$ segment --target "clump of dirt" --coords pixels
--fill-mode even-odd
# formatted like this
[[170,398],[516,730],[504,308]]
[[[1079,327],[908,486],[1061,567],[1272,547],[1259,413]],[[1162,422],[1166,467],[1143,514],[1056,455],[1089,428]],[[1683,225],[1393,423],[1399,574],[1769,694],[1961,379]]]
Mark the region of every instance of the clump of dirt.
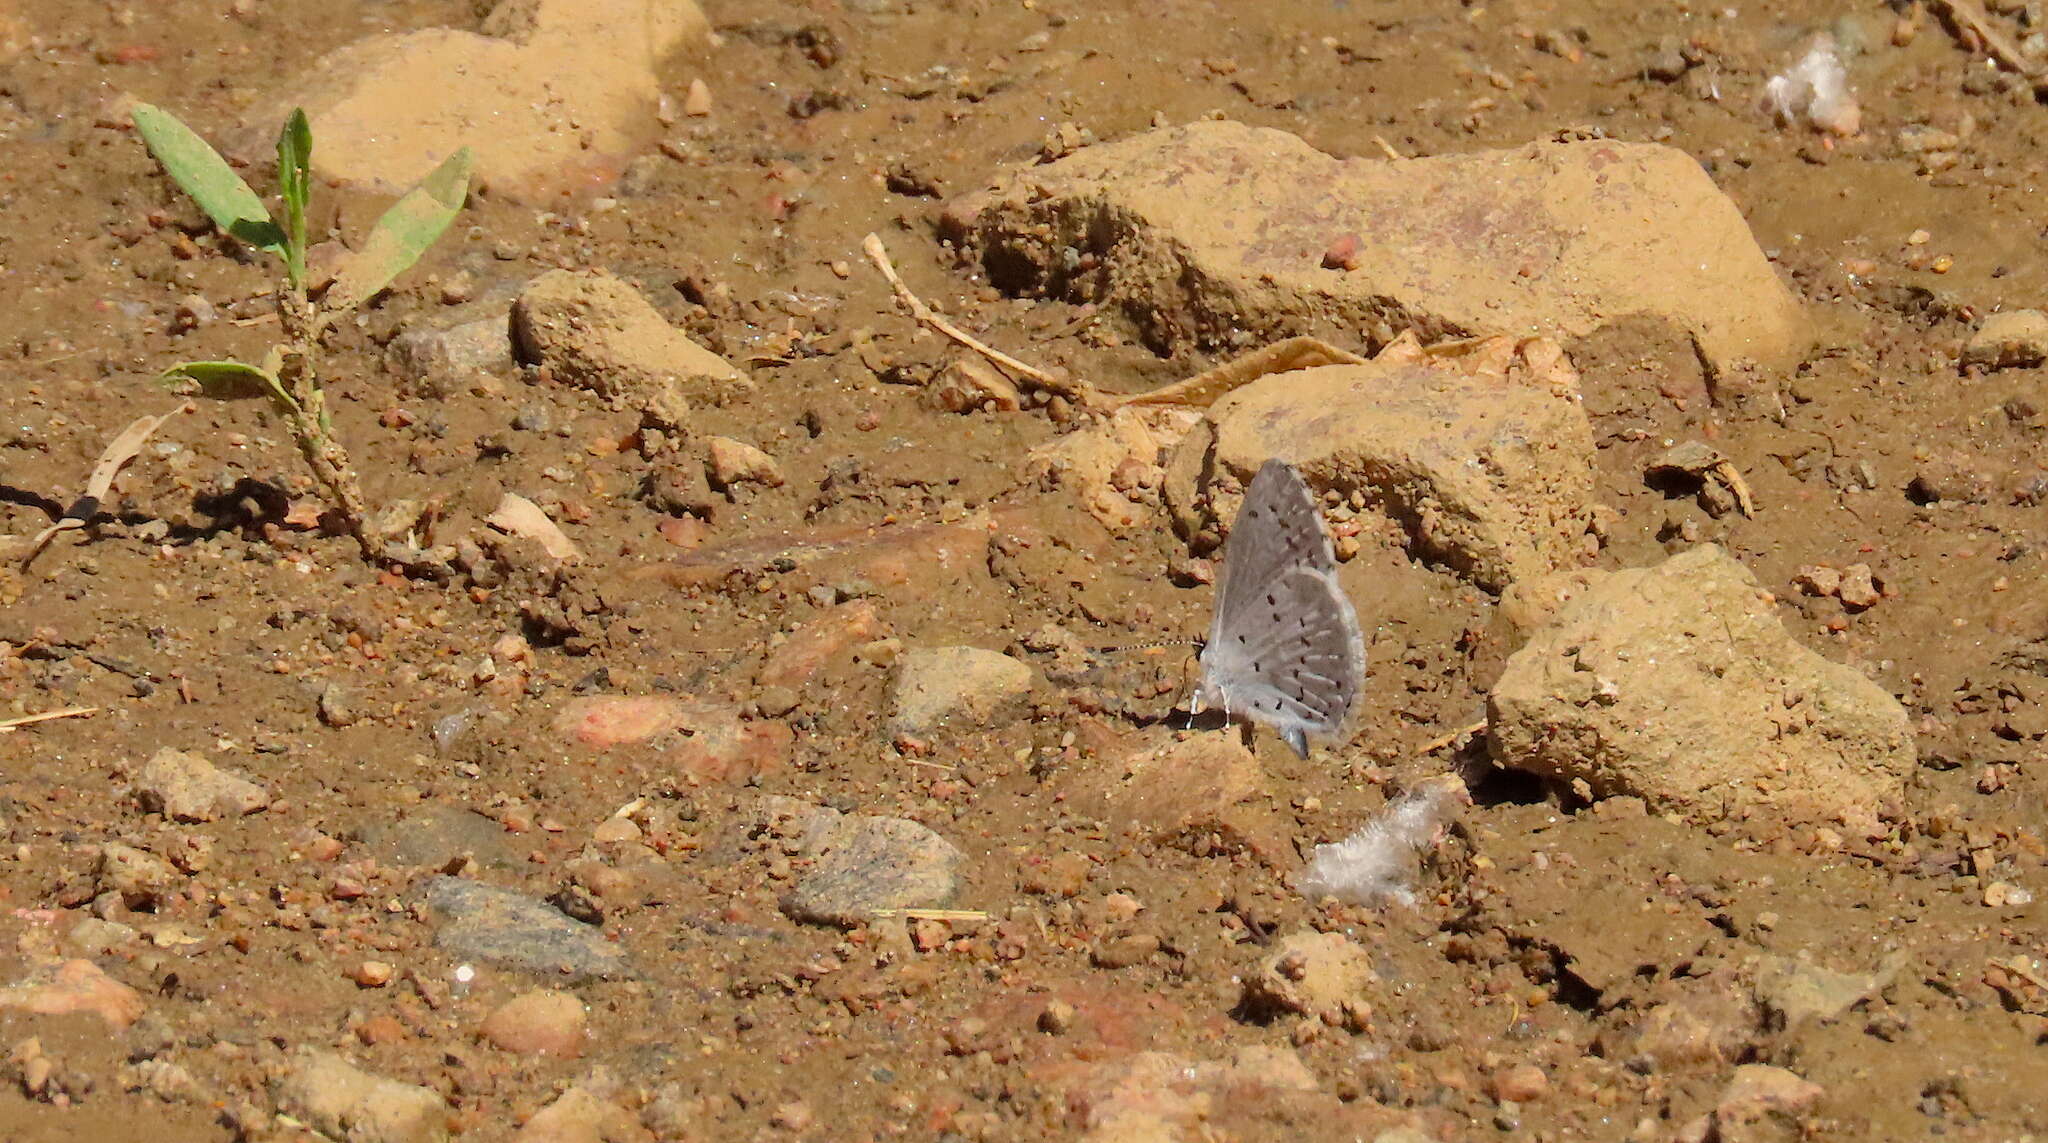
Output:
[[[30,0],[0,18],[0,346],[11,363],[0,409],[0,701],[0,1127],[34,1139],[275,1138],[379,1115],[383,1138],[1413,1138],[2004,1137],[2046,1129],[2032,1091],[2048,1020],[2042,694],[2048,692],[2042,362],[2010,319],[1965,355],[1982,318],[2048,301],[2034,200],[2046,121],[2033,80],[1972,54],[1989,29],[2024,46],[2023,14],[1999,9],[1546,7],[711,4],[712,40],[665,61],[642,127],[660,141],[604,186],[483,188],[423,263],[332,337],[332,414],[375,507],[409,524],[407,568],[378,567],[328,531],[285,429],[256,404],[208,403],[159,427],[81,527],[22,563],[26,542],[65,514],[122,427],[174,407],[149,378],[182,359],[260,360],[275,335],[266,266],[179,197],[126,125],[128,97],[166,106],[215,139],[369,32],[488,28],[466,3],[89,6]],[[1494,594],[1414,546],[1429,506],[1390,519],[1369,482],[1319,487],[1367,637],[1370,676],[1352,739],[1299,759],[1270,733],[1185,726],[1182,639],[1207,628],[1215,567],[1166,521],[1167,455],[1048,465],[1095,412],[1012,377],[912,321],[861,249],[877,233],[911,289],[962,330],[1062,378],[1127,395],[1188,378],[1240,352],[1216,295],[1173,315],[1172,247],[1099,244],[1134,218],[1038,249],[1035,278],[989,259],[958,204],[1105,144],[1215,119],[1282,131],[1351,168],[1610,140],[1689,155],[1741,217],[1813,343],[1791,363],[1743,361],[1740,331],[1685,329],[1671,280],[1642,283],[1659,313],[1556,330],[1483,328],[1485,304],[1403,330],[1404,305],[1259,309],[1255,342],[1307,332],[1366,356],[1405,333],[1559,338],[1593,439],[1592,501],[1570,535],[1592,572],[1623,572],[1716,544],[1769,594],[1758,612],[1901,707],[1912,769],[1856,821],[1787,818],[1766,797],[1666,805],[1490,768],[1474,725],[1509,652],[1601,587],[1580,568]],[[560,270],[605,272],[612,308],[731,367],[634,362],[653,386],[561,374],[548,345],[512,345],[513,299]],[[1412,902],[1369,907],[1303,899],[1301,860],[1448,768],[1475,793],[1420,859]],[[1825,30],[1842,54],[1860,123],[1784,124],[1757,101]],[[1374,230],[1349,213],[1296,234],[1304,279],[1431,267],[1426,247],[1384,266]],[[358,242],[386,201],[339,187],[315,231]],[[574,552],[488,523],[510,492],[547,517]],[[1515,260],[1482,286],[1569,279],[1570,264]],[[917,719],[902,718],[906,664],[940,665],[922,677]],[[663,368],[747,383],[660,390]],[[1083,497],[1061,474],[1087,468],[1116,496]],[[1674,481],[1671,456],[1698,454],[1713,470]],[[1501,224],[1460,214],[1444,242]]]

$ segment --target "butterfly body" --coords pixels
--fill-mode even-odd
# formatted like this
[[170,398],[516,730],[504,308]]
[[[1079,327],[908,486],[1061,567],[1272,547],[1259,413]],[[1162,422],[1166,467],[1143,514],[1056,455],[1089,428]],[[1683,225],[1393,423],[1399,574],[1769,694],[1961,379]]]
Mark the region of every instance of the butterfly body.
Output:
[[1217,706],[1228,714],[1241,713],[1274,729],[1300,756],[1307,757],[1309,734],[1325,735],[1339,731],[1356,703],[1365,670],[1364,642],[1354,608],[1336,578],[1335,556],[1311,492],[1291,465],[1276,459],[1267,461],[1252,481],[1226,544],[1214,618],[1200,660],[1202,678],[1195,695],[1196,707]]

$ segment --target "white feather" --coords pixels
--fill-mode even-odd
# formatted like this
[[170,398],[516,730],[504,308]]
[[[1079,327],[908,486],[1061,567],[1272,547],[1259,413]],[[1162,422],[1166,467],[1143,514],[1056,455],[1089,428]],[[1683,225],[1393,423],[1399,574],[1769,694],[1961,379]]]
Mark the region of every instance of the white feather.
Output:
[[1834,37],[1824,34],[1815,38],[1806,54],[1794,66],[1767,81],[1764,91],[1764,102],[1782,124],[1792,124],[1804,119],[1817,129],[1845,137],[1856,134],[1860,127],[1860,107],[1848,89],[1846,69],[1841,61]]
[[1372,906],[1389,901],[1406,904],[1413,900],[1408,885],[1415,875],[1418,853],[1434,844],[1443,821],[1456,806],[1469,800],[1464,784],[1455,777],[1445,776],[1424,781],[1415,789],[1390,803],[1380,814],[1342,841],[1315,847],[1300,887],[1311,901],[1330,896],[1349,904]]

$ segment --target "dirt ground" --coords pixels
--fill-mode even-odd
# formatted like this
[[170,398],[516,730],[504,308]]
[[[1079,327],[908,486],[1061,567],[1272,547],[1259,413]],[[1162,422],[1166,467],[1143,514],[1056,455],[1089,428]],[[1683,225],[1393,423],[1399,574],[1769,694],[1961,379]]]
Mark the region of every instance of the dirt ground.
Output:
[[[302,1138],[279,1091],[309,1046],[445,1101],[436,1131],[527,1138],[1098,1139],[2021,1139],[2048,1133],[2048,890],[2043,839],[2048,642],[2043,368],[1963,370],[1959,351],[1982,315],[2048,301],[2048,224],[2039,202],[2048,109],[1932,4],[1315,3],[765,2],[708,5],[719,43],[668,64],[668,91],[705,81],[713,113],[657,126],[626,183],[536,203],[476,194],[448,237],[332,342],[333,413],[374,501],[433,500],[449,543],[515,490],[547,507],[589,557],[573,592],[406,575],[366,565],[349,539],[302,527],[315,492],[280,423],[255,404],[207,404],[167,425],[123,476],[99,523],[0,573],[0,720],[78,706],[97,712],[0,732],[0,983],[81,958],[135,993],[130,1021],[0,1006],[0,1139]],[[1736,402],[1659,381],[1699,375],[1686,350],[1618,332],[1571,345],[1599,448],[1605,568],[1646,565],[1701,541],[1722,543],[1772,590],[1796,639],[1869,675],[1909,710],[1921,764],[1876,840],[1753,820],[1687,825],[1579,799],[1431,743],[1483,716],[1474,663],[1496,599],[1389,548],[1346,563],[1371,665],[1356,738],[1302,760],[1262,731],[1248,828],[1157,837],[1069,804],[1090,765],[1185,697],[1178,651],[1110,656],[1085,687],[1047,680],[1034,633],[1058,623],[1098,647],[1198,636],[1213,598],[1169,528],[1108,533],[1064,493],[1025,477],[1026,453],[1074,426],[1064,408],[949,413],[919,391],[949,351],[915,329],[860,251],[879,232],[913,289],[999,347],[1124,392],[1191,376],[1215,357],[1156,358],[1112,309],[1002,295],[936,237],[945,200],[1049,154],[1213,115],[1285,130],[1336,156],[1446,155],[1589,131],[1683,149],[1737,205],[1818,330],[1805,358]],[[467,3],[126,5],[24,0],[0,22],[0,534],[32,536],[70,505],[104,444],[133,418],[174,404],[150,379],[177,360],[262,357],[269,269],[181,203],[118,109],[127,95],[173,109],[211,138],[319,57],[372,30],[477,26]],[[515,365],[472,387],[420,385],[393,367],[389,344],[558,267],[610,269],[759,385],[690,428],[759,444],[785,477],[679,508],[650,488],[637,414]],[[778,907],[803,863],[743,809],[760,793],[925,824],[963,852],[955,920],[803,925]],[[581,1048],[547,1054],[478,1037],[487,1013],[551,981],[439,948],[421,884],[450,870],[580,911],[634,966],[605,980],[555,981],[588,1011]],[[1308,846],[1345,836],[1400,789],[1460,765],[1475,791],[1405,907],[1321,907],[1292,889]],[[893,580],[822,560],[708,583],[624,575],[762,535],[961,521],[998,519],[986,561],[897,560]],[[884,641],[1009,651],[1042,672],[1028,699],[979,728],[896,735]],[[556,729],[567,702],[596,694],[684,697],[739,712],[769,763],[689,770],[666,737],[596,751]],[[1345,932],[1371,954],[1373,1011],[1326,1023],[1257,1010],[1243,983],[1290,933]],[[1849,49],[1862,130],[1843,139],[1777,123],[1757,104],[1764,83],[1830,28]],[[140,768],[167,745],[248,775],[269,793],[263,812],[178,823],[136,797]],[[1717,516],[1643,474],[1671,442],[1703,437],[1736,461],[1761,510]],[[859,644],[795,687],[761,687],[762,664],[806,626],[863,599],[875,613]],[[1885,598],[1862,611],[1793,588],[1801,567],[1870,566]],[[325,189],[319,224],[358,239],[382,200]],[[1987,19],[2023,51],[2039,49],[2041,5],[1991,1]],[[109,890],[108,845],[170,863],[154,884]],[[1854,996],[1805,1017],[1770,980]],[[1750,1101],[1740,1087],[1793,1075],[1815,1086]]]

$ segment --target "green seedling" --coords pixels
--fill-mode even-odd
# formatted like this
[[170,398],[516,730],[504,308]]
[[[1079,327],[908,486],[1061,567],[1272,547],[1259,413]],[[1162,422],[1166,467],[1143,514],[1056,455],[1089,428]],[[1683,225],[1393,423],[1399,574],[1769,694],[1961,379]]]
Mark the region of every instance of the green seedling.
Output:
[[311,185],[312,130],[302,109],[290,113],[277,141],[278,183],[284,221],[273,220],[262,199],[211,146],[169,112],[139,103],[132,113],[138,132],[170,177],[226,233],[281,260],[284,274],[275,292],[282,336],[261,367],[233,361],[191,361],[169,367],[159,379],[182,394],[225,400],[252,398],[268,400],[284,417],[313,474],[368,560],[379,559],[378,538],[369,534],[367,504],[346,451],[334,437],[317,366],[320,343],[334,319],[370,299],[419,258],[457,216],[467,195],[471,163],[469,148],[457,150],[378,218],[362,248],[351,253],[317,301],[309,296],[307,277],[307,210]]

